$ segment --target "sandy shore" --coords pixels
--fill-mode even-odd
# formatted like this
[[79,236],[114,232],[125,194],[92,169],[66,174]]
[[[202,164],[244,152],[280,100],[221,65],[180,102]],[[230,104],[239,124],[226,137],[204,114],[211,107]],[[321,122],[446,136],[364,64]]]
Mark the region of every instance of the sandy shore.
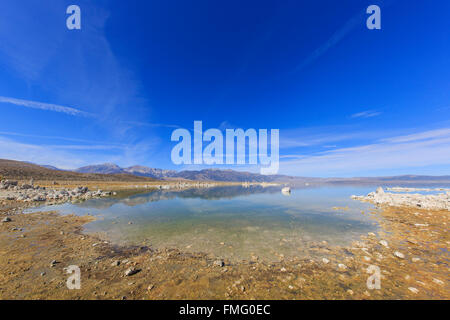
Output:
[[[270,264],[260,261],[247,261],[232,263],[205,254],[171,250],[156,250],[150,247],[116,247],[93,236],[83,235],[82,229],[93,217],[62,216],[51,212],[41,212],[30,214],[21,214],[24,203],[9,200],[0,210],[0,237],[0,299],[272,299],[449,299],[449,251],[450,238],[448,232],[449,210],[427,210],[419,208],[384,206],[369,214],[379,221],[382,229],[378,234],[369,234],[346,248],[325,244],[310,249],[328,251],[330,259],[321,260],[293,259]],[[66,267],[77,264],[81,270],[81,290],[69,290],[66,285],[67,278]],[[381,278],[380,289],[368,289],[367,282],[372,266],[379,267]],[[132,275],[125,275],[130,268],[138,272]],[[100,186],[106,190],[114,190],[114,185],[107,188]]]

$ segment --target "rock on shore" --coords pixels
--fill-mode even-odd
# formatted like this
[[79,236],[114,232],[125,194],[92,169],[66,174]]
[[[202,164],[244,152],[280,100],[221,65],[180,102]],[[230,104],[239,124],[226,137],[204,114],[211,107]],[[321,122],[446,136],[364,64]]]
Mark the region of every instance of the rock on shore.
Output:
[[88,200],[86,199],[110,196],[112,192],[99,190],[95,191],[91,191],[86,187],[78,187],[71,190],[63,189],[48,189],[44,187],[35,186],[31,184],[24,184],[19,186],[17,181],[4,180],[0,182],[0,200],[11,200],[27,202],[61,201],[62,202],[76,200]]
[[[355,200],[366,201],[370,202],[376,205],[401,206],[405,206],[412,207],[435,210],[450,210],[450,192],[434,194],[389,193],[384,192],[383,187],[378,187],[376,191],[370,193],[366,196],[358,196],[352,195],[351,198]],[[408,191],[417,191],[415,188],[408,188]],[[396,192],[402,188],[395,188]]]

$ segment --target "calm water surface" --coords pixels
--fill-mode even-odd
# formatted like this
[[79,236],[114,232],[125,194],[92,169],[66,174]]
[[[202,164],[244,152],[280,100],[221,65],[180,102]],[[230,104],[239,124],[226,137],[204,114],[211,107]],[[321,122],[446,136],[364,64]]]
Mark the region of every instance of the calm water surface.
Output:
[[[370,215],[360,213],[369,211],[374,208],[369,204],[362,203],[349,199],[352,194],[366,194],[374,190],[374,187],[329,187],[293,189],[290,196],[283,195],[278,187],[270,187],[264,188],[257,186],[246,188],[239,186],[229,186],[204,189],[193,189],[181,191],[154,191],[123,197],[95,199],[76,204],[68,203],[60,205],[35,208],[27,211],[58,210],[61,214],[94,215],[98,220],[86,225],[84,232],[98,234],[116,244],[150,245],[157,248],[178,248],[185,251],[204,252],[233,260],[250,259],[253,255],[264,260],[275,261],[282,255],[286,257],[304,257],[310,255],[309,249],[314,242],[325,241],[331,244],[346,245],[371,231],[376,231],[379,227]],[[336,210],[332,207],[348,207],[348,210]]]

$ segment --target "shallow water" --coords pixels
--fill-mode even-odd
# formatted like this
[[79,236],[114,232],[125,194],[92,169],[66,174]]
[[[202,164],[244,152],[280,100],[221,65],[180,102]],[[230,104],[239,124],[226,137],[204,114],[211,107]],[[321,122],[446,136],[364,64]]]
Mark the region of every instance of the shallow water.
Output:
[[[95,199],[75,204],[69,203],[32,209],[27,211],[56,210],[63,214],[92,215],[96,216],[97,220],[86,225],[85,232],[98,234],[116,244],[150,245],[157,248],[178,248],[185,251],[202,252],[233,260],[249,260],[253,257],[268,261],[275,261],[283,257],[312,257],[311,248],[324,240],[331,245],[346,245],[371,231],[376,231],[378,227],[374,220],[368,215],[360,212],[372,210],[371,204],[362,203],[349,199],[352,194],[367,194],[375,187],[328,187],[293,189],[290,196],[283,195],[280,191],[281,187],[264,187],[256,186],[246,188],[239,186],[227,186],[201,189],[192,189],[181,191],[154,191],[122,197]],[[344,210],[336,210],[332,207],[349,207]]]

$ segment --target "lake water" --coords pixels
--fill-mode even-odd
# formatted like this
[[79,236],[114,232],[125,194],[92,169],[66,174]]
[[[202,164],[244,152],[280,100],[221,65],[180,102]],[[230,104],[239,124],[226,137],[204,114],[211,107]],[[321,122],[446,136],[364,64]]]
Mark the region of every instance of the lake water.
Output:
[[[370,214],[361,214],[372,210],[374,206],[349,199],[352,194],[362,195],[375,190],[375,186],[367,187],[322,187],[293,189],[290,196],[283,195],[280,187],[268,187],[254,186],[246,188],[239,186],[228,186],[178,191],[166,191],[160,190],[126,196],[90,200],[74,204],[70,203],[34,208],[27,211],[56,210],[63,214],[92,215],[98,219],[85,226],[85,232],[97,234],[115,244],[150,245],[157,248],[176,248],[190,252],[205,252],[212,255],[233,260],[250,260],[252,256],[268,261],[277,261],[282,255],[286,258],[311,256],[310,247],[315,243],[326,241],[332,245],[347,245],[361,236],[377,230],[378,226]],[[347,210],[337,210],[332,207],[345,207]]]

